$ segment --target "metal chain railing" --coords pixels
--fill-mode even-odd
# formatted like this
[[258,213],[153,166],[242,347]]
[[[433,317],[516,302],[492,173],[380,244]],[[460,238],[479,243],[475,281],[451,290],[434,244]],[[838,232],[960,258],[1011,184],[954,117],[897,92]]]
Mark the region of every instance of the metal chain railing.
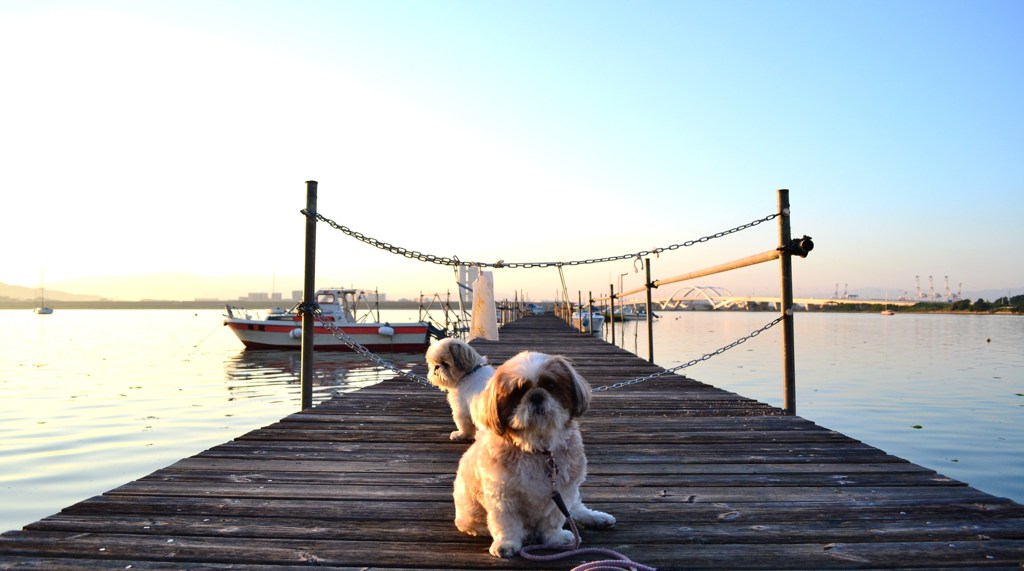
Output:
[[785,316],[781,316],[745,336],[738,339],[710,353],[705,354],[700,357],[678,366],[645,376],[604,386],[593,388],[592,392],[602,392],[606,391],[634,385],[670,374],[708,360],[742,344],[751,339],[770,329],[785,319]]
[[[311,311],[318,322],[353,351],[380,366],[390,370],[402,377],[428,387],[435,387],[426,378],[398,368],[391,362],[370,351],[338,327],[325,316],[317,303],[299,305],[299,311]],[[756,330],[710,353],[705,354],[684,364],[652,374],[604,386],[593,388],[592,392],[596,393],[621,388],[638,384],[670,374],[708,360],[738,346],[770,329],[785,319],[785,316],[781,316]]]
[[[564,262],[506,262],[502,260],[495,262],[463,262],[457,256],[447,257],[432,255],[401,247],[364,235],[318,213],[314,215],[316,219],[349,236],[367,244],[388,252],[421,261],[450,266],[466,265],[496,268],[541,268],[585,265],[632,259],[637,259],[703,243],[742,231],[775,219],[782,214],[778,212],[730,229],[684,242],[633,253]],[[398,368],[391,362],[375,354],[360,344],[324,316],[317,303],[300,304],[300,311],[311,311],[318,322],[353,351],[380,366],[388,369],[405,378],[426,386],[433,386],[426,378]],[[781,322],[785,317],[779,317],[766,325],[735,341],[712,352],[678,366],[649,375],[594,388],[592,392],[602,392],[634,385],[679,371],[719,355],[757,336]],[[307,217],[311,214],[308,209],[301,209],[301,213]]]
[[[338,223],[316,212],[316,219],[362,242],[388,252],[421,261],[450,266],[464,265],[497,268],[542,268],[585,265],[632,259],[641,259],[652,254],[659,255],[663,252],[691,246],[739,232],[777,218],[782,213],[775,213],[733,228],[684,242],[628,254],[564,262],[506,262],[502,260],[495,262],[463,262],[457,256],[445,257],[428,254],[393,245],[362,234]],[[301,209],[301,213],[306,216],[310,215],[309,209]]]
[[405,378],[426,386],[433,387],[431,383],[425,378],[395,366],[393,362],[387,360],[374,353],[336,326],[334,322],[326,318],[318,303],[302,303],[298,309],[303,312],[310,311],[318,322],[353,351],[379,366],[390,370]]

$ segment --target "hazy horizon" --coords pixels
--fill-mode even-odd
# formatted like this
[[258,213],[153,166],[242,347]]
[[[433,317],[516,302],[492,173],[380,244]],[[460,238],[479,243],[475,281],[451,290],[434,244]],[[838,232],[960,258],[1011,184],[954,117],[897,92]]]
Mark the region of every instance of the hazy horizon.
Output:
[[[56,283],[44,288],[50,300],[62,299],[60,294],[116,301],[167,300],[193,301],[206,299],[233,300],[246,298],[251,294],[265,294],[280,293],[285,301],[292,299],[292,292],[302,291],[302,279],[261,276],[208,276],[173,274],[158,274],[108,277],[95,276]],[[838,284],[838,288],[825,291],[802,290],[798,285],[794,291],[797,298],[830,298],[850,295],[868,299],[917,299],[916,285],[909,288],[887,288],[871,284],[851,288],[848,284]],[[960,284],[950,282],[950,293],[972,301],[981,298],[991,301],[1000,297],[1024,294],[1024,286],[982,290],[958,289]],[[41,288],[0,282],[0,297],[9,296],[8,287],[23,289],[18,299],[28,300],[37,298]],[[655,290],[655,298],[659,299],[682,287],[699,286],[720,286],[712,279],[687,282],[673,289]],[[766,286],[747,290],[727,288],[735,295],[776,296],[778,291]],[[419,293],[405,295],[377,288],[384,299],[391,301],[418,299]],[[375,291],[374,285],[340,283],[318,284],[318,288],[336,286]],[[556,291],[528,295],[529,301],[554,300]],[[945,300],[945,281],[934,280],[934,291],[939,299]],[[512,299],[520,292],[497,289],[497,299]],[[921,281],[921,293],[927,297],[931,289],[925,276]],[[593,290],[595,298],[607,294],[607,290]],[[445,294],[447,291],[423,291],[424,295]],[[575,298],[578,290],[569,290],[570,297]],[[454,282],[450,292],[455,297]]]

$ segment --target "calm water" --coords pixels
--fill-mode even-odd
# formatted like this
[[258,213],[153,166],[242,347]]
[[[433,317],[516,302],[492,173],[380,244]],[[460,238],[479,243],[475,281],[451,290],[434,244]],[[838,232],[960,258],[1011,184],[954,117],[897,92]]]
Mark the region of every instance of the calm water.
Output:
[[[244,352],[239,341],[222,323],[222,310],[59,310],[50,316],[38,316],[30,311],[0,311],[0,465],[0,531],[17,528],[199,452],[276,421],[300,409],[298,352],[276,351]],[[331,352],[317,355],[314,402],[395,376],[353,355]],[[420,355],[395,355],[395,363],[406,368],[423,360]]]
[[[796,413],[800,416],[995,495],[1024,503],[1024,317],[977,315],[905,315],[797,313],[795,322],[796,358]],[[780,407],[784,406],[780,325],[721,355],[681,371],[691,378]],[[654,362],[668,369],[711,352],[770,322],[778,314],[733,312],[666,312],[654,323]],[[646,358],[648,354],[646,323],[630,323],[616,332],[617,344]]]
[[[0,531],[15,529],[297,411],[299,404],[299,359],[295,352],[243,352],[237,339],[221,323],[220,311],[58,310],[51,316],[37,316],[26,310],[0,312]],[[797,314],[797,414],[989,492],[1024,501],[1024,317],[927,315]],[[775,328],[719,357],[682,371],[693,378],[778,406],[782,405],[780,328]],[[668,368],[720,347],[775,318],[769,313],[668,312],[655,325],[655,362]],[[357,389],[393,375],[348,354],[319,354],[314,401]],[[625,326],[625,347],[647,357],[646,327]],[[420,354],[394,356],[400,367],[422,362]],[[416,312],[384,312],[384,319],[409,319]]]

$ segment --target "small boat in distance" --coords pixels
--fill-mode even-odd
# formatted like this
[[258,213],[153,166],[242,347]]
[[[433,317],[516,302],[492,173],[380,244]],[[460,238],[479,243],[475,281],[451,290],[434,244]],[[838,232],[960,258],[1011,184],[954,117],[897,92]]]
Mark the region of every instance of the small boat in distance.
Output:
[[[647,311],[645,307],[634,305],[626,305],[615,308],[614,315],[610,317],[615,321],[647,321]],[[608,310],[605,310],[602,315],[607,319],[610,316]],[[661,316],[652,313],[652,316],[655,320]]]
[[886,292],[885,300],[885,304],[882,311],[881,310],[881,315],[886,316],[891,316],[895,314],[895,312],[889,309],[888,308],[888,297]]
[[603,314],[606,319],[611,319],[615,321],[626,321],[643,319],[639,314],[633,305],[628,305],[624,306],[616,307],[613,314],[609,315],[610,312],[606,309]]
[[38,306],[34,310],[34,314],[44,315],[48,315],[53,313],[53,308],[47,306],[45,302],[45,289],[43,285],[41,279],[40,292],[40,302]]
[[572,315],[572,325],[584,333],[591,333],[597,335],[601,335],[605,318],[603,312],[599,309],[592,306],[587,306],[583,308],[575,310]]
[[[392,323],[363,322],[355,316],[353,310],[358,290],[337,288],[318,289],[315,297],[324,318],[339,330],[370,351],[409,352],[425,351],[432,337],[444,337],[444,332],[426,322]],[[266,316],[255,315],[249,310],[227,306],[224,325],[231,329],[247,349],[300,349],[302,336],[302,314],[297,305],[286,311],[280,308],[271,309]],[[353,351],[350,346],[317,320],[314,329],[314,349],[319,350]]]

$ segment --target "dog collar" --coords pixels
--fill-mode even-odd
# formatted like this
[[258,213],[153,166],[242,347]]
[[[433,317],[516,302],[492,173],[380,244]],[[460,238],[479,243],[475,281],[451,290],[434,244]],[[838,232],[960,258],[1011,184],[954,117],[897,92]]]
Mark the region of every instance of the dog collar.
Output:
[[466,373],[466,376],[470,375],[480,369],[485,365],[482,364],[478,364],[475,366],[470,370]]

